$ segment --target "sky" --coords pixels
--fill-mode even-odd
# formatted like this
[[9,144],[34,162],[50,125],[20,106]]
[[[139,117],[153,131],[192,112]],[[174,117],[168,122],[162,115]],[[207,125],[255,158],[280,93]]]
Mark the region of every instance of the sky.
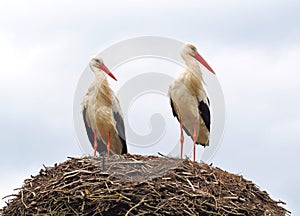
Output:
[[[251,1],[213,1],[175,0],[171,2],[154,0],[141,2],[137,0],[119,1],[115,0],[105,1],[26,1],[0,0],[0,97],[2,102],[0,108],[0,143],[2,155],[0,159],[0,198],[13,193],[13,189],[20,187],[25,179],[38,173],[43,164],[49,166],[66,160],[68,156],[79,156],[83,154],[76,138],[73,119],[73,100],[79,78],[87,66],[90,57],[117,42],[134,37],[149,35],[168,37],[195,44],[214,69],[223,90],[226,107],[226,124],[222,142],[212,161],[214,165],[230,172],[242,175],[268,192],[273,199],[285,201],[293,215],[300,215],[300,208],[297,200],[300,189],[299,185],[300,175],[298,171],[300,143],[300,117],[299,113],[300,103],[298,94],[300,91],[298,67],[300,52],[300,2],[295,0]],[[0,200],[0,206],[4,206],[4,200]]]

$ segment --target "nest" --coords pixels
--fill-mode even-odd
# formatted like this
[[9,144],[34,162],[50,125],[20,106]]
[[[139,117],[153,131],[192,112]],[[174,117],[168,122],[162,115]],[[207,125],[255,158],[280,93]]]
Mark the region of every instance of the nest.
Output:
[[269,197],[268,193],[259,189],[255,184],[239,175],[232,174],[207,164],[163,157],[131,155],[99,157],[70,158],[66,161],[53,167],[45,167],[37,175],[25,180],[22,188],[17,189],[19,194],[9,195],[10,199],[5,207],[0,211],[2,215],[123,215],[253,215],[289,215],[290,213],[279,204],[285,204],[281,201],[275,201]]

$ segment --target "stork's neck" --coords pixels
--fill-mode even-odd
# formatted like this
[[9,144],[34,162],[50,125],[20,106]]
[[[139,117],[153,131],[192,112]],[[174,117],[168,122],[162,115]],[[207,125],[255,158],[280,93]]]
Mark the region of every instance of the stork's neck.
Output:
[[187,70],[197,77],[197,79],[201,81],[202,82],[203,82],[202,73],[201,69],[200,68],[199,62],[194,58],[191,56],[183,56],[183,58],[185,61],[187,66]]
[[104,74],[102,70],[96,67],[92,66],[90,66],[91,70],[94,72],[96,80],[100,80],[103,81],[101,80],[106,79]]
[[92,71],[93,69],[95,75],[95,79],[94,84],[96,88],[96,96],[98,99],[100,98],[108,104],[112,104],[113,94],[112,90],[110,88],[106,77],[103,71],[97,68],[92,68]]

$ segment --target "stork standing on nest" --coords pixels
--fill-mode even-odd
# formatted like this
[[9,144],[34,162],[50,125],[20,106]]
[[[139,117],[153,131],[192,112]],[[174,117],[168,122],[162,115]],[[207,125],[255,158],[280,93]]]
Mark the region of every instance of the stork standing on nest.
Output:
[[210,125],[210,115],[209,100],[203,85],[204,83],[201,70],[198,61],[207,68],[211,73],[216,74],[207,63],[200,55],[194,45],[190,44],[186,44],[181,51],[181,56],[184,60],[187,66],[185,70],[181,72],[177,78],[169,87],[168,93],[170,98],[170,103],[172,108],[173,114],[177,118],[180,123],[180,158],[182,158],[183,146],[184,139],[183,128],[187,134],[192,137],[194,143],[193,152],[193,160],[196,161],[196,144],[199,144],[205,147],[209,145]]
[[97,151],[100,153],[107,151],[108,156],[111,151],[117,154],[123,154],[127,153],[127,150],[124,124],[122,111],[117,98],[111,89],[105,76],[104,72],[115,80],[117,80],[114,76],[104,64],[102,58],[96,57],[91,59],[89,65],[95,76],[95,80],[89,88],[87,93],[84,97],[82,102],[83,108],[83,118],[89,140],[93,147],[95,157]]

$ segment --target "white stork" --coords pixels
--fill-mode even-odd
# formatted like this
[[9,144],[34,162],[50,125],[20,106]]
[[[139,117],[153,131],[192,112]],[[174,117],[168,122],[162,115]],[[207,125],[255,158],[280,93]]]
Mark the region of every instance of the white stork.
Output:
[[196,159],[196,144],[199,144],[205,147],[209,145],[210,125],[210,117],[209,100],[203,85],[204,83],[198,60],[203,65],[211,72],[215,74],[211,67],[207,63],[200,55],[194,45],[190,44],[185,44],[180,53],[186,64],[187,68],[179,74],[177,78],[169,87],[168,93],[170,98],[170,103],[172,108],[173,114],[177,118],[180,123],[180,158],[182,158],[183,144],[184,141],[183,128],[187,134],[192,137],[194,143],[193,156],[194,162]]
[[117,80],[114,76],[104,64],[102,58],[96,57],[91,59],[89,65],[95,76],[95,81],[92,83],[83,99],[82,106],[83,104],[83,117],[88,137],[93,147],[95,157],[97,151],[100,153],[107,151],[108,156],[111,151],[117,154],[123,154],[127,153],[127,150],[124,125],[123,116],[119,102],[113,91],[111,89],[103,71],[115,80]]

